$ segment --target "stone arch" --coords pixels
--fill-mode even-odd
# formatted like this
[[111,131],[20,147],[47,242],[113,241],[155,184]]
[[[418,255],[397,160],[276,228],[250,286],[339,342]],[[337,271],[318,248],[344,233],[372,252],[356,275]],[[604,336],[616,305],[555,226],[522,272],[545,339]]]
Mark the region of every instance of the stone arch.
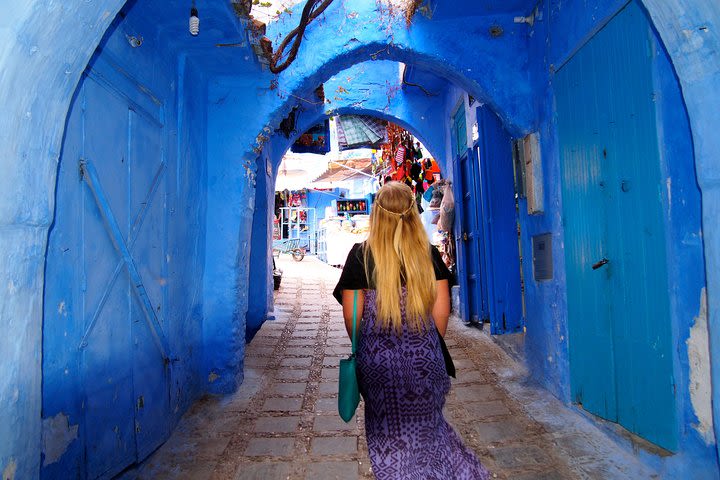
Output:
[[[315,88],[336,73],[359,63],[374,60],[389,60],[414,64],[420,69],[435,73],[469,92],[482,102],[491,105],[512,133],[518,133],[531,130],[534,123],[531,96],[537,89],[534,75],[527,71],[528,53],[524,31],[510,18],[478,18],[476,27],[460,42],[456,32],[464,31],[465,23],[459,19],[439,24],[420,18],[409,30],[402,18],[384,18],[372,1],[352,0],[329,7],[326,19],[320,27],[309,29],[297,60],[276,78],[282,95],[269,108],[267,124],[258,126],[258,133],[266,126],[274,129],[300,98],[307,98]],[[505,33],[496,38],[489,35],[489,28],[500,25]],[[349,28],[362,30],[358,36],[342,35]],[[268,35],[281,34],[280,28],[270,24]],[[505,88],[511,81],[513,89]],[[312,53],[305,51],[311,47]]]
[[271,138],[269,150],[275,168],[279,163],[282,156],[299,135],[313,125],[326,118],[339,114],[356,114],[373,116],[396,123],[414,133],[427,147],[438,161],[445,162],[445,131],[443,126],[431,117],[431,113],[443,111],[445,98],[437,93],[427,94],[418,90],[403,86],[398,75],[399,69],[399,62],[378,60],[357,64],[336,74],[324,83],[327,104],[315,105],[311,108],[301,108],[296,112],[294,134],[287,138],[276,133]]

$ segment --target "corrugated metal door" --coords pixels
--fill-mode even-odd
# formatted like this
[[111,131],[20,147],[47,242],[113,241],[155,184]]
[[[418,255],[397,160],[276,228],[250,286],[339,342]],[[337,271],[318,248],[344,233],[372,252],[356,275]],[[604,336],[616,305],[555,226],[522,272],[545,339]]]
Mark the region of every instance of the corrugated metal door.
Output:
[[124,92],[107,81],[112,72],[100,76],[90,71],[79,89],[69,117],[58,176],[55,221],[49,237],[45,299],[43,355],[43,417],[49,419],[57,415],[67,415],[69,425],[78,425],[77,438],[61,458],[46,459],[42,477],[109,478],[148,455],[166,438],[169,431],[169,355],[163,318],[166,302],[166,266],[167,236],[161,106],[138,91]]
[[474,148],[474,157],[479,163],[479,175],[478,182],[482,199],[480,217],[484,239],[481,243],[484,247],[484,270],[483,281],[487,298],[486,302],[491,326],[491,333],[496,334],[516,332],[522,330],[524,322],[522,311],[517,211],[514,187],[513,163],[510,137],[503,127],[497,115],[487,106],[477,108],[479,139]]
[[635,3],[631,3],[594,37],[558,72],[555,82],[560,146],[566,256],[572,395],[587,410],[619,423],[654,443],[671,450],[676,448],[677,436],[668,295],[665,238],[661,198],[662,191],[652,79],[652,33],[644,14]]

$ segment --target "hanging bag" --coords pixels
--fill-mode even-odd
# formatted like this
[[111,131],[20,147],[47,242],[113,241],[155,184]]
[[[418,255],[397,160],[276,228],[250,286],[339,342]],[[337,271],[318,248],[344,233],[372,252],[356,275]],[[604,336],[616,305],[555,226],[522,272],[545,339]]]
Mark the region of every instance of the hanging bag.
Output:
[[451,377],[456,378],[456,371],[455,366],[449,351],[447,347],[443,337],[435,327],[438,336],[439,342],[442,352],[447,374]]
[[359,390],[357,378],[355,353],[356,351],[356,341],[357,299],[358,293],[356,289],[354,293],[352,335],[351,340],[352,344],[350,357],[340,360],[339,373],[338,409],[340,417],[346,422],[349,422],[353,417],[359,403]]

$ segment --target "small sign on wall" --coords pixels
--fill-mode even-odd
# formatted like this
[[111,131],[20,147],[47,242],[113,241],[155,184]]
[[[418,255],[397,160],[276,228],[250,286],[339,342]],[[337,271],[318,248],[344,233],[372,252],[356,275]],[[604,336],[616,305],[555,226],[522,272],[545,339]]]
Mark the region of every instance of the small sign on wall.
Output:
[[533,276],[536,281],[551,280],[553,276],[552,239],[552,233],[544,233],[546,234],[537,235],[532,237],[532,244]]

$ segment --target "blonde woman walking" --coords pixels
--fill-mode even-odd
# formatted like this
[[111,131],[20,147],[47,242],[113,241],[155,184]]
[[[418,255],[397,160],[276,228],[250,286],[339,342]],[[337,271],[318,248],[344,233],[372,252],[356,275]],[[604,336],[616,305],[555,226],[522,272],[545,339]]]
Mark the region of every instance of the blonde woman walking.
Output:
[[443,417],[442,411],[450,385],[439,340],[446,330],[450,309],[449,272],[436,249],[429,244],[427,235],[421,223],[413,193],[406,184],[390,181],[378,191],[371,213],[369,237],[365,242],[355,245],[349,254],[333,296],[342,304],[346,327],[351,331],[354,292],[359,290],[357,318],[362,318],[359,326],[356,358],[359,387],[365,402],[365,427],[370,457],[374,474],[378,480],[487,479],[489,474],[472,452],[465,447],[456,433]]

